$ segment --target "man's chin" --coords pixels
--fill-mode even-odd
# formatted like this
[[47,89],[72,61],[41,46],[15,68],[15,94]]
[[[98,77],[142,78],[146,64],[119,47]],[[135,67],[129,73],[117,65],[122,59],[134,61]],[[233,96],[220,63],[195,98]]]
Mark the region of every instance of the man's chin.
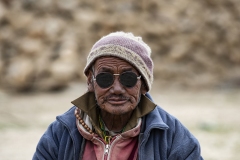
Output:
[[122,115],[132,111],[133,110],[135,109],[131,107],[133,106],[128,105],[124,104],[126,105],[119,105],[113,104],[115,105],[110,104],[106,104],[105,106],[104,104],[104,108],[101,107],[104,111],[109,113],[113,115]]

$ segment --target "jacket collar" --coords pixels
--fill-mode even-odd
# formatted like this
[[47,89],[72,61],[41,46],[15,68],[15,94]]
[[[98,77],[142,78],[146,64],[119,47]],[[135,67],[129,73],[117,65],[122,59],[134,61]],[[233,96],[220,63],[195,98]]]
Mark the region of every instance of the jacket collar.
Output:
[[[163,120],[161,116],[162,108],[158,106],[151,112],[151,113],[144,117],[141,129],[141,132],[145,132],[146,133],[150,132],[150,130],[154,128],[156,129],[167,130],[169,127]],[[145,97],[149,99],[149,101],[153,101],[152,98],[148,92]]]
[[[141,128],[139,136],[140,141],[143,137],[148,138],[149,134],[149,132],[153,129],[167,130],[169,127],[163,120],[164,117],[161,117],[163,110],[158,106],[148,114],[138,114],[143,112],[141,112],[141,111],[135,114],[138,115],[143,115],[142,120]],[[63,115],[57,116],[57,120],[59,121],[69,130],[70,134],[74,141],[79,141],[81,138],[80,134],[76,134],[76,132],[79,132],[76,125],[76,118],[74,115],[74,111],[76,106],[74,106],[71,108],[65,113]],[[86,105],[81,104],[80,101],[76,100],[77,101],[73,101],[73,103],[79,106],[82,106],[84,110],[88,113],[88,109],[89,110],[93,110],[93,106],[96,106],[94,95],[93,96],[87,95],[90,94],[94,94],[92,93],[88,93],[83,95],[84,97],[85,95],[87,99],[85,99],[87,103],[84,104]],[[152,101],[151,96],[147,93],[144,97],[146,98],[145,101]],[[87,106],[90,106],[89,109],[88,108]],[[93,113],[93,115],[95,114],[96,116],[96,113]]]
[[[93,92],[88,92],[71,102],[73,104],[80,109],[90,117],[93,124],[93,127],[98,130],[99,128],[99,121],[98,117],[100,110],[96,103],[95,96]],[[138,105],[134,111],[132,116],[125,129],[126,131],[131,129],[135,127],[137,124],[137,122],[138,118],[142,118],[143,117],[152,111],[156,106],[156,104],[154,103],[148,98],[144,95],[141,95],[141,99]]]

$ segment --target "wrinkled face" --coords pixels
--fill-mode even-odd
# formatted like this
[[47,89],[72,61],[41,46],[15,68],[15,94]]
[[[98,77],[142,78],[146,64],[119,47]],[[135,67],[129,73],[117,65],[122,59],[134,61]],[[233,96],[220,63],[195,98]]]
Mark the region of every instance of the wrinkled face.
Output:
[[140,86],[142,86],[142,81],[141,79],[137,80],[137,84],[132,87],[128,88],[121,84],[119,80],[119,75],[114,75],[114,80],[112,85],[106,88],[101,88],[95,80],[93,80],[93,77],[95,77],[99,74],[103,72],[106,72],[114,74],[120,74],[129,71],[134,72],[137,76],[141,76],[140,75],[134,67],[127,62],[121,59],[114,57],[104,57],[97,59],[94,65],[93,70],[88,76],[88,85],[89,91],[91,91],[95,92],[95,95],[97,102],[101,109],[111,114],[116,115],[120,115],[132,112],[136,107],[138,103],[140,100],[141,93],[145,94],[145,88]]

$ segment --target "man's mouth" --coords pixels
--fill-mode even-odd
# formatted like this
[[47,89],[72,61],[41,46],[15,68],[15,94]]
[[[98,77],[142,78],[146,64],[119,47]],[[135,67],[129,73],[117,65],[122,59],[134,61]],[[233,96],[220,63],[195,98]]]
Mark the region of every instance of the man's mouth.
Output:
[[121,105],[127,102],[128,100],[128,98],[124,97],[119,97],[114,96],[107,98],[107,102],[113,105]]

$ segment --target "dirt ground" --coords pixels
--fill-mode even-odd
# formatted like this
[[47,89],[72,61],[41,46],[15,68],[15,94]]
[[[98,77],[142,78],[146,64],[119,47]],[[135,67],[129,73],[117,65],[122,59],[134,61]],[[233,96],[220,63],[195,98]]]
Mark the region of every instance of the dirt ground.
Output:
[[[204,90],[200,91],[186,90],[160,89],[155,85],[151,93],[156,103],[176,117],[198,138],[202,148],[202,156],[207,160],[240,160],[240,154],[240,90]],[[85,92],[85,84],[71,84],[69,88],[62,92],[48,93],[10,94],[0,90],[0,160],[24,160],[31,159],[38,141],[41,136],[44,132],[49,124],[55,119],[55,116],[61,114],[67,110],[72,106],[70,101],[76,98]]]

